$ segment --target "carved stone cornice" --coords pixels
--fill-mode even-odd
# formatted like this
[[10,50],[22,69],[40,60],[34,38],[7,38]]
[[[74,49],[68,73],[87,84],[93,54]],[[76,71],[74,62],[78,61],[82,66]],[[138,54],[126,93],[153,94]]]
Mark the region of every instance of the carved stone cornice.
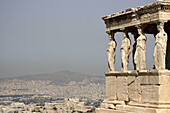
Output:
[[156,2],[148,5],[135,8],[126,9],[126,10],[121,12],[106,16],[102,18],[105,22],[106,26],[106,31],[121,31],[122,28],[126,28],[135,27],[135,25],[144,24],[151,24],[155,23],[160,20],[166,20],[166,21],[170,20],[170,2],[162,2],[158,1]]

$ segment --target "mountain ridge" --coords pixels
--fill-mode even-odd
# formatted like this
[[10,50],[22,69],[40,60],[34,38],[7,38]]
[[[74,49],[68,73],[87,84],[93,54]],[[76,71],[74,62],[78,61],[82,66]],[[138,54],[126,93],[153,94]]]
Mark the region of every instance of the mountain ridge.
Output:
[[6,80],[10,79],[10,80],[14,79],[27,80],[49,80],[53,83],[54,83],[58,85],[64,85],[70,83],[72,81],[78,82],[82,82],[84,80],[91,82],[103,82],[104,78],[104,76],[96,76],[82,73],[69,71],[65,70],[67,71],[62,71],[50,73],[39,74],[27,75],[13,77],[1,78],[0,77],[0,81],[2,80]]

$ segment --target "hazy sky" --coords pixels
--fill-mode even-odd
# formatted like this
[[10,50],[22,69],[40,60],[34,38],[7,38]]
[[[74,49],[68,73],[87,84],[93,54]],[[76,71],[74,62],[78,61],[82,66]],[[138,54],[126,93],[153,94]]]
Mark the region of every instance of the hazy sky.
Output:
[[[0,77],[11,76],[25,75],[46,73],[67,70],[85,73],[89,74],[102,75],[107,69],[107,55],[106,51],[109,40],[107,35],[105,32],[105,24],[101,18],[107,15],[122,11],[128,8],[133,8],[155,2],[157,0],[0,0]],[[116,36],[116,40],[121,44],[122,34],[118,33]],[[116,61],[116,69],[120,71],[120,61]],[[131,62],[128,69],[133,69]],[[117,54],[117,59],[120,59],[120,54]],[[117,49],[118,52],[121,51]]]

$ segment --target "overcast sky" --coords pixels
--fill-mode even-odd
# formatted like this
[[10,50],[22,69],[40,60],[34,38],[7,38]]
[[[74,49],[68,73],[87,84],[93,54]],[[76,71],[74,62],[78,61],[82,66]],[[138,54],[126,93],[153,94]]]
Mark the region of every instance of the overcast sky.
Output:
[[[107,71],[107,55],[106,51],[109,40],[107,35],[105,32],[105,24],[101,18],[107,15],[122,11],[128,8],[133,8],[155,2],[157,0],[0,0],[0,77],[24,75],[47,73],[60,71],[64,70],[68,70],[78,72],[97,75],[104,75],[104,72]],[[118,33],[116,39],[120,44],[123,36]],[[120,70],[120,61],[116,61],[116,70]],[[128,69],[134,69],[131,62]],[[117,59],[120,59],[120,54],[117,54]],[[118,52],[121,51],[117,49]]]

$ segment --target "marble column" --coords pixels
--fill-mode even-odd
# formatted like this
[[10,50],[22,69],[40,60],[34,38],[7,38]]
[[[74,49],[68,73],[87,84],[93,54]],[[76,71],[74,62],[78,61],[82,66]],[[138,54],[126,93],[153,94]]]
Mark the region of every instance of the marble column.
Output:
[[108,69],[109,67],[108,71],[114,71],[115,69],[115,62],[116,48],[117,45],[115,39],[114,38],[114,34],[116,33],[112,32],[109,32],[111,33],[108,33],[110,41],[108,45],[107,51],[108,59]]
[[124,31],[123,33],[124,39],[122,41],[121,50],[120,48],[121,53],[121,57],[122,67],[122,71],[127,71],[128,69],[129,60],[129,56],[131,52],[131,42],[127,31]]
[[155,37],[156,39],[155,44],[154,55],[153,53],[154,58],[155,68],[159,70],[161,69],[165,69],[165,64],[166,66],[165,60],[166,56],[167,42],[167,34],[164,30],[164,23],[165,22],[161,21],[157,24],[158,33]]
[[134,56],[134,62],[136,66],[136,70],[145,70],[146,68],[146,39],[147,41],[146,37],[143,32],[143,28],[140,26],[137,27],[137,28],[139,36],[137,39],[136,50]]
[[134,41],[135,41],[133,45],[132,54],[133,60],[134,70],[136,70],[136,65],[134,61],[134,57],[136,49],[137,41],[137,39],[139,36],[138,32],[132,32],[132,34],[134,37]]

